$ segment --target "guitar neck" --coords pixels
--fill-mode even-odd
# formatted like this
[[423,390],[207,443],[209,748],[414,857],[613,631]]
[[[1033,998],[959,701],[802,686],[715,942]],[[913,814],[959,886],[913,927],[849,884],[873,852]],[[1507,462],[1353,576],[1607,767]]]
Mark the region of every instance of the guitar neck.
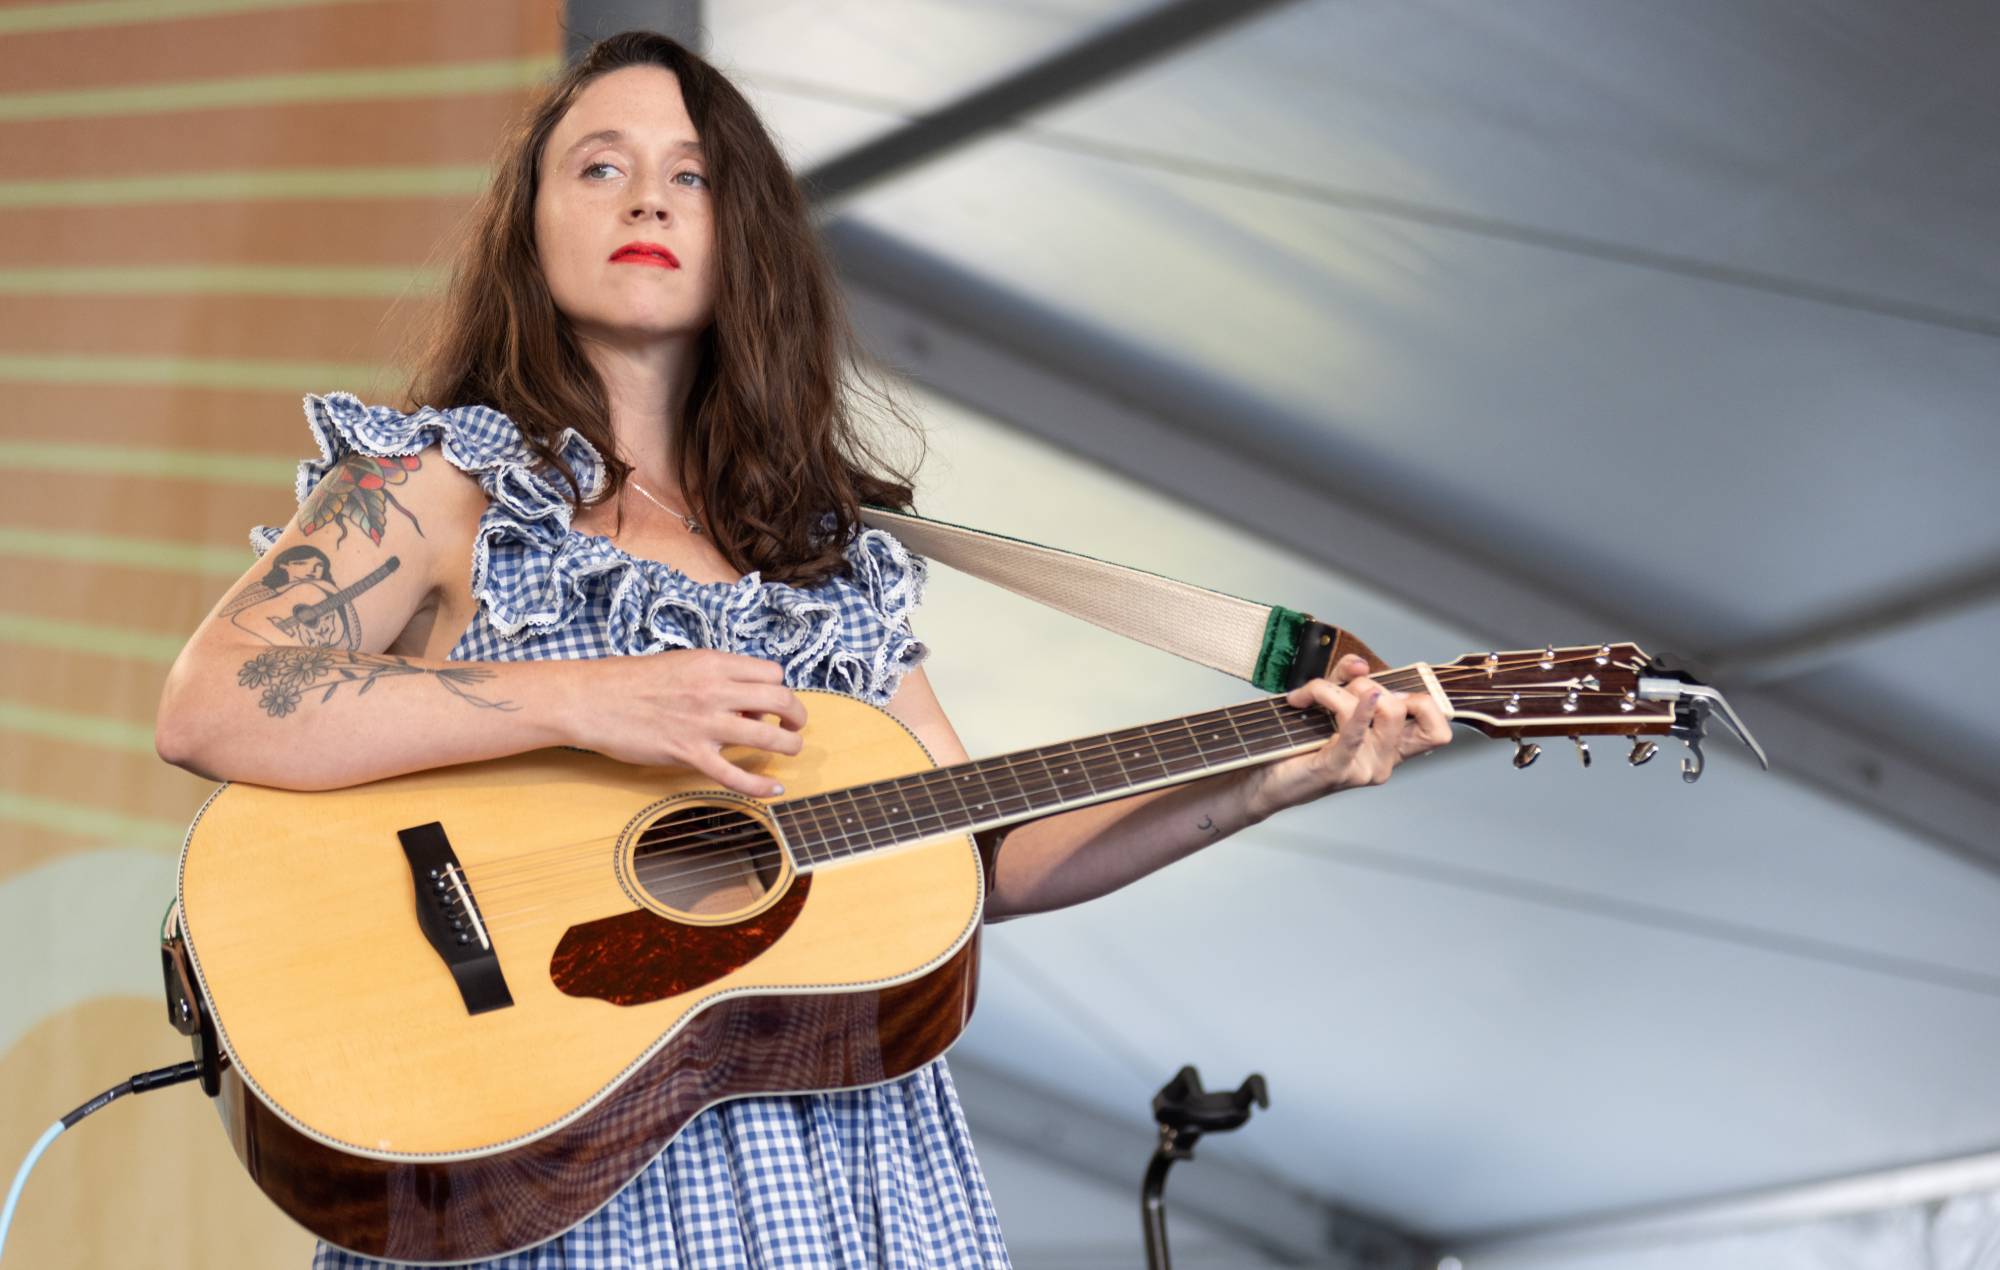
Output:
[[793,847],[799,869],[891,849],[947,833],[989,829],[1274,760],[1318,747],[1334,733],[1333,717],[1323,709],[1291,707],[1282,697],[1271,697],[1154,723],[782,802],[772,808]]

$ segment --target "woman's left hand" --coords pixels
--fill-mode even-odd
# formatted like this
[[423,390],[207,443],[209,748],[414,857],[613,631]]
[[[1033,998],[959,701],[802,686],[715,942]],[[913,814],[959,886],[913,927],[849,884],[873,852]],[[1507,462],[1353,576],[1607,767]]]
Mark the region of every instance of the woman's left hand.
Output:
[[1314,800],[1337,790],[1384,783],[1401,760],[1434,750],[1452,740],[1451,726],[1434,700],[1426,693],[1404,694],[1383,689],[1367,677],[1368,663],[1353,655],[1337,666],[1334,679],[1317,678],[1286,695],[1287,703],[1302,708],[1316,703],[1336,715],[1337,731],[1323,746],[1249,771],[1246,806],[1252,820],[1262,820],[1277,811]]

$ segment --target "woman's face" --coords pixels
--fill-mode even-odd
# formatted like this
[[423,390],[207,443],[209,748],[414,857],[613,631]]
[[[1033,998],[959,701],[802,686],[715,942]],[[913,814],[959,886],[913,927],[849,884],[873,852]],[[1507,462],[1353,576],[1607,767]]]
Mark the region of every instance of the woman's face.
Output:
[[[540,264],[556,305],[584,339],[633,347],[698,333],[712,321],[715,289],[712,204],[698,137],[684,105],[676,76],[661,67],[632,65],[604,75],[586,85],[553,130],[544,151],[535,206],[535,235]],[[655,255],[618,256],[619,251],[635,241],[665,247],[672,264]]]

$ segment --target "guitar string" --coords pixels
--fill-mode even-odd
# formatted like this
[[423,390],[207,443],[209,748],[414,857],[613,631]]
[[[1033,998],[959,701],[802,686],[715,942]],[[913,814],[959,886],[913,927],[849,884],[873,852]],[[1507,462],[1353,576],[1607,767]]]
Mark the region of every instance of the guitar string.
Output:
[[[662,862],[678,855],[711,852],[731,847],[753,848],[745,853],[752,866],[768,874],[781,870],[786,855],[775,839],[759,822],[747,821],[741,830],[715,823],[717,817],[710,817],[708,826],[657,840],[668,843],[694,840],[691,846],[671,846],[635,859],[633,868],[648,891],[665,876],[687,886],[723,874],[742,876],[744,856],[681,874],[677,867],[659,868]],[[563,893],[546,884],[558,880],[554,875],[543,878],[531,897],[544,902],[525,908],[518,907],[519,900],[530,897],[516,894],[493,905],[489,925],[546,907],[551,896]],[[869,843],[856,855],[920,840],[929,833],[938,836],[954,832],[943,824],[935,831],[921,830],[915,822],[935,816],[948,822],[948,818],[935,811],[918,816],[906,826],[877,826],[893,833],[914,832],[916,837],[884,844]],[[586,890],[602,890],[605,859],[596,856],[565,872],[586,872],[594,880]],[[1258,730],[1257,740],[1266,740],[1281,734],[1292,738],[1291,727],[1275,716]],[[492,893],[482,889],[478,900],[485,911]],[[1112,768],[1100,763],[1097,770],[1108,776]],[[809,863],[830,863],[842,858],[838,856],[825,862],[808,857]],[[1129,779],[1120,762],[1120,775]],[[1187,754],[1169,755],[1176,760]],[[648,845],[642,833],[641,847]],[[608,837],[593,842],[612,841]]]
[[[641,835],[638,847],[646,852],[645,860],[655,861],[691,851],[706,852],[725,847],[772,840],[760,822],[750,821],[748,830],[736,831],[732,837],[707,837],[715,832],[710,829],[680,832],[649,842],[645,833]],[[1274,717],[1262,724],[1247,728],[1241,727],[1233,730],[1246,742],[1259,742],[1293,734],[1291,730]],[[498,888],[481,881],[481,877],[492,877],[490,873],[468,871],[468,881],[474,885],[482,910],[487,907],[487,896],[520,891],[522,883],[512,878]],[[1123,776],[1122,769],[1114,776],[1114,764],[1095,761],[1090,763],[1078,762],[1069,765],[1084,771],[1084,780],[1094,786],[1100,782],[1089,780],[1093,774],[1107,784]],[[570,867],[544,871],[528,882],[539,892],[543,884],[562,873],[576,871]],[[934,769],[934,773],[927,775],[926,792],[952,787],[953,781],[938,782],[933,778],[949,769]],[[826,831],[826,826],[802,823],[802,828],[819,830],[825,846],[856,846],[854,841],[837,845]],[[601,856],[595,856],[582,865],[584,871],[600,877],[604,861]],[[1186,748],[1185,754],[1174,754],[1172,758],[1188,757],[1202,751],[1202,747],[1190,744],[1191,738],[1176,740],[1175,744]],[[593,846],[614,841],[617,835],[586,840],[577,846]],[[871,820],[870,825],[877,832],[890,827]],[[692,846],[675,845],[689,840],[703,838]],[[916,819],[928,819],[939,812],[921,814]],[[939,835],[952,831],[941,827],[936,831]],[[1044,780],[1053,775],[1044,767]],[[989,800],[998,803],[1002,799],[992,798],[989,788]],[[1062,793],[1061,786],[1051,785],[1052,789]],[[931,801],[933,807],[939,805],[934,797]],[[842,838],[850,838],[849,834],[839,833]],[[829,862],[812,860],[813,864]]]
[[[776,842],[760,823],[752,822],[749,831],[729,831],[733,836],[720,837],[689,847],[673,847],[661,852],[650,852],[643,858],[646,863],[656,862],[665,857],[692,852],[705,853],[726,846],[742,846],[768,844],[774,849],[764,856],[752,858],[782,861],[783,855]],[[602,889],[606,859],[598,856],[581,863],[580,867],[563,870],[568,873],[586,873],[594,880],[586,890]],[[740,861],[732,860],[727,863],[689,871],[681,876],[683,882],[721,875],[740,873]],[[504,900],[488,920],[490,924],[547,906],[541,902],[527,907],[506,908]],[[1254,734],[1256,740],[1266,740],[1292,733],[1274,717]],[[553,892],[547,883],[556,879],[553,875],[543,878],[530,896],[513,895],[512,899],[517,905],[520,899],[546,900]],[[864,845],[860,851],[850,853],[850,858],[859,857],[876,850],[884,850],[903,843],[893,840],[889,843]],[[488,889],[476,885],[476,897],[483,915],[488,907]],[[1095,770],[1101,775],[1113,779],[1113,765],[1099,763]],[[904,841],[921,841],[926,832],[912,824],[905,827],[919,836]],[[808,856],[809,862],[819,864],[832,863],[843,857],[836,856],[829,860],[815,860]],[[930,836],[941,836],[957,831],[941,827]],[[687,835],[680,835],[668,841],[683,841]],[[1247,741],[1253,737],[1247,729],[1243,734]],[[609,842],[611,837],[592,841]],[[877,831],[890,827],[877,825]],[[930,813],[918,819],[929,818]]]
[[[710,851],[769,837],[760,822],[744,817],[743,828],[733,837],[718,837],[715,813],[705,817],[659,824],[642,831],[636,845],[651,860],[666,859],[684,851]],[[900,788],[862,795],[867,786],[851,787],[856,798],[867,797],[878,803],[873,815],[880,816],[888,798],[900,796],[901,801],[893,807],[893,816],[905,815],[902,804],[918,805],[914,794],[922,794],[933,810],[911,813],[911,828],[924,819],[936,818],[946,823],[967,811],[984,810],[985,803],[972,804],[958,793],[959,808],[942,803],[936,794],[979,775],[984,783],[986,773],[936,768]],[[468,877],[486,897],[496,896],[526,885],[537,885],[565,869],[566,860],[543,858],[530,868],[468,870]],[[1275,716],[1260,723],[1251,723],[1248,732],[1241,724],[1231,727],[1243,741],[1261,743],[1281,736],[1297,742],[1296,724],[1305,723],[1310,741],[1320,743],[1332,736],[1332,730],[1323,731],[1325,719],[1303,712],[1289,722]],[[1209,758],[1207,747],[1199,745],[1188,728],[1189,736],[1170,735],[1159,745],[1160,738],[1146,738],[1157,742],[1150,751],[1135,751],[1133,758],[1145,757],[1165,775],[1193,775],[1192,769],[1175,770],[1169,766],[1190,757]],[[1127,738],[1123,741],[1101,745],[1078,753],[1084,756],[1068,764],[1081,769],[1086,782],[1095,787],[1093,776],[1112,777],[1115,766],[1118,783],[1131,784],[1130,771],[1112,748],[1114,744],[1129,744],[1134,738]],[[792,808],[800,827],[824,834],[828,826],[820,820],[820,811],[839,813],[831,804],[817,810],[809,807],[805,798],[776,806]],[[1059,794],[1063,791],[1047,758],[1008,762],[1007,767],[1015,771],[1039,765],[1042,769],[1037,779]],[[854,834],[840,828],[838,819],[831,828],[846,843],[835,843],[831,834],[822,837],[826,846],[851,845]],[[858,832],[866,833],[885,829],[895,833],[895,828],[870,818]],[[571,843],[569,849],[612,841],[616,834]],[[1112,749],[1109,764],[1093,754]],[[1013,798],[1031,797],[1042,790],[1012,794]],[[547,849],[521,855],[548,856]],[[584,867],[594,870],[598,864],[594,861]],[[1141,779],[1156,779],[1150,771]],[[683,841],[693,845],[682,847],[674,845]],[[994,797],[992,801],[1000,804],[1006,800]]]
[[[638,881],[651,892],[668,881],[682,887],[695,886],[723,874],[741,877],[745,861],[768,877],[781,872],[787,855],[776,839],[759,824],[749,823],[747,833],[713,821],[702,832],[709,840],[694,847],[681,847],[633,861]],[[607,861],[602,856],[578,862],[572,871],[589,875],[589,884],[581,889],[559,884],[571,879],[547,877],[528,895],[517,894],[497,900],[483,891],[478,900],[491,914],[489,921],[498,925],[545,907],[572,891],[603,891]],[[928,836],[942,836],[955,832],[947,823],[928,831],[913,822],[893,831],[910,835],[896,842],[863,844],[861,851],[847,853],[849,858],[919,842]],[[719,850],[731,847],[749,849],[726,861],[692,870],[660,866],[674,855]],[[838,863],[842,855],[821,861],[807,854],[808,864]],[[521,900],[536,901],[523,908]]]
[[[592,838],[516,854],[480,868],[479,877],[489,885],[499,884],[520,872],[522,867],[534,868],[534,858],[562,852],[574,846],[592,845],[606,839]],[[1184,732],[1195,726],[1205,726],[1230,722],[1231,711],[1254,710],[1259,706],[1276,707],[1283,699],[1274,697],[1259,703],[1246,703],[1145,726],[1146,732],[1151,733],[1160,728],[1179,725]],[[959,774],[959,779],[964,780],[976,775],[1015,773],[1039,763],[1043,765],[1045,776],[1048,757],[1038,755],[1031,759],[1007,759],[1002,767],[987,766],[984,772],[966,771]],[[1091,762],[1098,754],[1136,739],[1129,737],[1122,739],[1111,736],[1094,745],[1072,750],[1071,757],[1085,763]],[[923,773],[915,791],[930,794],[952,783],[950,779],[952,768]],[[1566,692],[1566,686],[1558,685],[1543,689],[1529,688],[1525,690],[1531,697]],[[1305,707],[1294,717],[1298,720],[1318,719],[1322,727],[1325,721]],[[1397,672],[1390,672],[1377,678],[1379,682]],[[1152,736],[1142,735],[1138,740],[1151,740]],[[793,800],[792,804],[779,804],[796,806],[801,800]],[[872,796],[882,798],[888,791]],[[858,791],[866,786],[855,786]],[[1173,738],[1179,744],[1179,736]],[[986,760],[989,766],[994,760]],[[834,794],[842,791],[826,791]]]
[[[467,873],[488,894],[504,889],[518,880],[533,880],[547,873],[547,864],[561,862],[546,859],[552,855],[563,854],[576,847],[591,846],[611,839],[606,836],[520,853]],[[936,769],[904,780],[910,781],[901,792],[925,795],[933,806],[937,806],[936,792],[977,776],[983,780],[988,775],[1016,774],[1039,765],[1042,769],[1040,779],[1051,782],[1051,788],[1061,789],[1052,782],[1054,773],[1047,767],[1051,758],[1061,759],[1065,756],[1037,756],[1032,759],[1007,759],[1001,767],[988,767],[985,771],[965,770],[956,772],[951,768]],[[1099,756],[1109,751],[1114,763],[1123,771],[1123,761],[1117,757],[1115,746],[1141,741],[1156,741],[1161,739],[1154,735],[1143,735],[1139,737],[1109,738],[1099,744],[1072,751],[1073,764],[1084,767],[1087,778],[1094,769],[1109,773],[1110,768],[1099,761]],[[1243,709],[1239,706],[1207,713],[1220,718],[1199,715],[1148,726],[1149,733],[1159,728],[1180,725],[1182,731],[1191,733],[1192,725],[1206,726],[1231,722],[1229,711]],[[1315,730],[1326,726],[1326,719],[1308,710],[1300,710],[1289,723],[1279,723],[1288,738],[1295,723],[1305,723]],[[658,836],[661,825],[641,832],[640,846],[650,849],[665,846],[678,840],[676,835]],[[713,833],[710,828],[703,826],[684,831],[687,836],[703,838],[703,849],[711,849],[720,844],[705,840]],[[806,808],[804,798],[773,807],[793,807],[798,814],[817,817],[817,813]],[[1543,690],[1526,689],[1526,696],[1567,695],[1567,688],[1557,687]],[[885,790],[865,796],[879,800],[892,796],[899,791]],[[1187,743],[1177,734],[1169,733],[1168,739],[1177,747]],[[1261,704],[1274,708],[1280,705],[1282,698],[1270,698]],[[1257,740],[1265,740],[1278,734],[1261,730]],[[1498,698],[1502,693],[1464,695],[1468,700],[1483,695]],[[1595,694],[1579,692],[1579,696],[1612,696],[1616,694],[1600,692]],[[1189,756],[1177,751],[1173,756],[1176,760]],[[854,786],[851,791],[865,790],[867,786]],[[1266,720],[1261,727],[1279,720]],[[835,828],[844,838],[850,835]],[[1232,724],[1241,736],[1241,727]],[[1503,695],[1514,695],[1512,689]],[[934,811],[925,815],[939,814]],[[826,791],[837,793],[848,791]]]
[[[1012,776],[1039,766],[1045,779],[1051,775],[1046,766],[1049,759],[1002,756],[998,759],[973,761],[944,768],[935,768],[903,778],[890,778],[894,781],[912,780],[924,794],[950,787],[955,783],[954,776],[965,780],[977,775]],[[1270,698],[1262,702],[1240,703],[1152,726],[1190,725],[1204,727],[1230,725],[1230,711],[1256,709],[1257,705],[1272,706],[1281,703],[1282,698]],[[1107,734],[1096,743],[1060,757],[1073,765],[1095,762],[1100,755],[1114,752],[1118,745],[1130,743],[1132,737],[1122,741],[1114,740]],[[552,852],[565,851],[574,846],[592,845],[607,839],[595,837],[577,842],[508,856],[494,863],[509,864]],[[870,782],[843,790],[835,790],[770,805],[773,810],[784,807],[795,807],[811,798],[865,790],[868,786],[886,782]],[[477,878],[504,879],[512,870],[488,866],[478,871]],[[1299,711],[1299,719],[1311,719],[1311,711]],[[971,769],[984,766],[984,774]]]
[[[938,792],[979,776],[983,783],[988,776],[1017,775],[1024,770],[1031,771],[1038,766],[1042,769],[1036,779],[1060,790],[1053,780],[1055,773],[1048,765],[1051,760],[1069,759],[1073,765],[1085,767],[1086,775],[1099,770],[1108,772],[1109,768],[1099,760],[1107,750],[1115,764],[1123,769],[1123,760],[1117,757],[1114,747],[1139,741],[1158,742],[1163,738],[1157,735],[1108,739],[1100,744],[1073,751],[1070,756],[1054,755],[1023,759],[1008,759],[999,767],[988,766],[982,771],[969,764],[937,769],[897,780],[900,790],[887,789],[871,794],[861,794],[868,786],[855,786],[846,791],[826,791],[817,797],[847,792],[879,801],[899,793],[924,795],[936,808]],[[468,876],[491,892],[502,889],[519,879],[539,876],[552,855],[566,854],[571,848],[593,845],[610,839],[607,835],[509,856],[473,871],[468,871]],[[1190,716],[1185,720],[1176,720],[1164,725],[1152,725],[1153,729],[1181,724],[1181,732],[1192,734],[1192,725],[1207,727],[1230,722],[1229,718],[1209,719],[1200,716]],[[1308,711],[1300,711],[1290,722],[1282,724],[1289,738],[1294,725],[1304,724],[1315,731],[1326,726],[1325,718]],[[659,836],[662,825],[643,831],[638,845],[650,849],[666,846],[677,840],[674,835]],[[818,816],[806,806],[806,798],[773,805],[774,814],[778,808],[791,807],[796,814]],[[1566,690],[1558,688],[1539,691],[1528,689],[1528,696],[1566,695]],[[1164,739],[1181,748],[1187,744],[1187,739],[1176,733],[1169,732]],[[688,835],[705,838],[711,831],[704,825],[685,830]],[[1587,696],[1614,697],[1614,693],[1600,692],[1595,694],[1579,692],[1579,700]],[[1261,730],[1256,738],[1261,742],[1277,734]],[[1502,694],[1464,694],[1467,700],[1486,695],[1498,699]],[[1171,756],[1176,760],[1190,756],[1187,752],[1176,750]],[[1242,737],[1240,722],[1231,727]],[[1276,707],[1279,699],[1273,699],[1265,704]],[[971,805],[971,809],[984,809],[982,804]],[[1205,758],[1207,748],[1197,745]],[[1268,719],[1260,728],[1268,726]]]
[[[530,857],[563,851],[572,846],[591,845],[603,839],[592,838],[575,843],[562,844],[507,857],[482,870],[482,876],[496,881],[512,871],[504,865],[527,861]],[[1199,722],[1205,724],[1211,718],[1239,709],[1253,709],[1260,703],[1250,702],[1143,726],[1153,728],[1178,724],[1187,725]],[[1398,691],[1405,690],[1401,682],[1389,684],[1388,679],[1410,680],[1409,688],[1422,687],[1421,675],[1411,667],[1384,672],[1376,677],[1377,682]],[[1469,677],[1477,677],[1485,672],[1445,666],[1440,674],[1457,671],[1449,676],[1454,680]],[[1078,756],[1086,756],[1120,742],[1107,742],[1075,751]],[[1027,760],[1009,760],[1004,770],[1019,770]],[[1578,656],[1567,660],[1581,660],[1594,655],[1594,650],[1582,649]],[[1556,685],[1544,690],[1548,692],[1566,692],[1566,685]],[[1272,705],[1282,701],[1282,697],[1266,698],[1262,704]],[[1539,695],[1539,690],[1529,689],[1530,695]],[[1302,715],[1311,713],[1308,706],[1301,711]],[[950,769],[934,769],[941,773]],[[926,773],[925,780],[929,781],[930,775]]]

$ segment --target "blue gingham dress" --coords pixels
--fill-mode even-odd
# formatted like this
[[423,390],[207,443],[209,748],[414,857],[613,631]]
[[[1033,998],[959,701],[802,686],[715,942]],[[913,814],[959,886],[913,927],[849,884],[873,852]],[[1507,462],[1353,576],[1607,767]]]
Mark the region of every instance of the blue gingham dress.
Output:
[[[300,499],[349,452],[405,456],[438,444],[445,459],[479,480],[490,501],[477,530],[472,585],[479,611],[449,658],[491,661],[643,654],[678,648],[717,648],[779,661],[789,687],[834,689],[881,705],[928,652],[907,627],[925,585],[925,563],[884,531],[865,528],[844,548],[848,569],[811,588],[762,581],[755,571],[735,584],[699,584],[666,564],[631,557],[605,539],[573,531],[561,477],[541,474],[511,419],[483,406],[404,413],[336,393],[304,398],[320,457],[301,463],[296,487]],[[479,1265],[499,1270],[681,1270],[1007,1266],[1000,1226],[943,1059],[896,1081],[856,1091],[737,1099],[707,1109],[604,1208],[554,1241]],[[598,489],[605,469],[595,448],[571,431],[559,447],[586,492]],[[320,1244],[313,1270],[373,1270],[386,1264]],[[279,531],[260,527],[251,537],[262,551]]]

